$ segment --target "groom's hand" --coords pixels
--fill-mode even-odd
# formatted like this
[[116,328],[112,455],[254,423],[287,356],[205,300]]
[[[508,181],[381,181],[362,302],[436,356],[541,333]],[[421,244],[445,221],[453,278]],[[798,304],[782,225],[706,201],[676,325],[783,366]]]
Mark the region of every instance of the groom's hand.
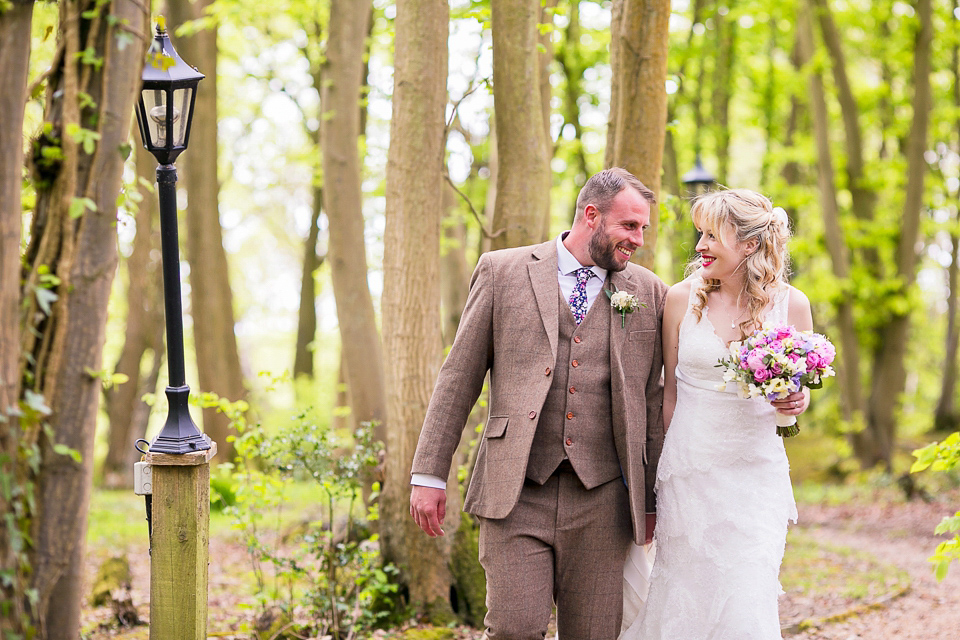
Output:
[[414,485],[411,490],[410,505],[410,513],[419,527],[427,534],[432,537],[443,536],[444,532],[441,527],[445,517],[445,511],[446,495],[445,490],[424,486]]

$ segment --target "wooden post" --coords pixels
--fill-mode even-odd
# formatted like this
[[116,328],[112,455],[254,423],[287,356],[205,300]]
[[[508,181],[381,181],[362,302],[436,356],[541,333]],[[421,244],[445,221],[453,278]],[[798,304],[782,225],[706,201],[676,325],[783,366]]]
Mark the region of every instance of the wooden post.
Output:
[[214,441],[210,450],[184,454],[146,454],[145,461],[151,464],[153,481],[150,604],[150,640],[206,640],[209,521],[209,462],[218,450]]

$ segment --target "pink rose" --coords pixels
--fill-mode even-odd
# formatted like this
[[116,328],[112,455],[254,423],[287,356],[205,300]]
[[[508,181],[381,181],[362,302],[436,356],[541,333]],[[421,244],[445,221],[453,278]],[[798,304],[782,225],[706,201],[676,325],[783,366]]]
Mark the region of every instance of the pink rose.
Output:
[[754,371],[754,378],[756,382],[763,382],[771,378],[772,374],[766,369],[761,369]]

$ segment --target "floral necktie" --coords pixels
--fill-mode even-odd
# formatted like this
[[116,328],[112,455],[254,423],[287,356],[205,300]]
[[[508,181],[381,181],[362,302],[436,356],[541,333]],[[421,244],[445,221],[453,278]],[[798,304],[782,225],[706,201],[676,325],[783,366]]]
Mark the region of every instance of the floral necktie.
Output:
[[586,287],[587,282],[591,277],[595,275],[591,268],[583,267],[574,271],[577,281],[572,294],[569,299],[569,303],[577,325],[581,323],[587,313],[588,301]]

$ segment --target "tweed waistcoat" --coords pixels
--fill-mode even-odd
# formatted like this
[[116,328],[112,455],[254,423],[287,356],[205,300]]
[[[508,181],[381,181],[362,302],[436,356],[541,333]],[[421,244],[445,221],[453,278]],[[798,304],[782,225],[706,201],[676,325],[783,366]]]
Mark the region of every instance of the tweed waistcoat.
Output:
[[527,465],[526,477],[541,485],[547,480],[564,458],[569,459],[577,475],[588,490],[621,476],[612,428],[610,349],[611,308],[602,293],[594,302],[581,324],[576,324],[566,299],[558,295],[559,317],[557,359],[551,386],[540,414]]

